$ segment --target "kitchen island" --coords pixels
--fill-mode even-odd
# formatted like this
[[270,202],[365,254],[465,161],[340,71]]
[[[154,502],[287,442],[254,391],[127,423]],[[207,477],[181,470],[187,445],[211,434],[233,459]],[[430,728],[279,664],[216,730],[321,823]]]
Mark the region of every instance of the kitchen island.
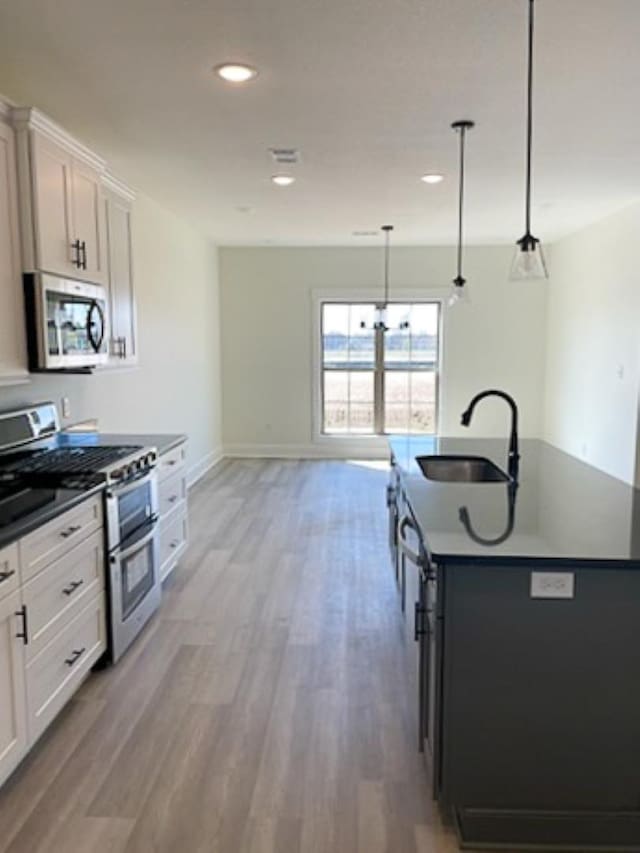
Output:
[[406,618],[407,640],[419,694],[419,738],[431,775],[434,795],[455,825],[463,848],[640,851],[640,492],[539,441],[522,441],[518,482],[439,482],[425,478],[415,458],[426,455],[484,456],[505,470],[506,441],[392,436],[390,440],[392,467],[388,495],[391,551]]

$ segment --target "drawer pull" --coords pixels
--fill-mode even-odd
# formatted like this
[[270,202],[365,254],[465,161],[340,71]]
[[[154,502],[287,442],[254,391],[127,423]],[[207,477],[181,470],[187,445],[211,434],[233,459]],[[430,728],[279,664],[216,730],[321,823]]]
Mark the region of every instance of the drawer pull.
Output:
[[170,548],[173,549],[177,548],[180,544],[180,540],[172,540],[170,544]]
[[0,572],[0,583],[1,583],[9,579],[16,574],[15,570],[9,570],[11,571]]
[[169,466],[171,467],[176,465],[177,464],[177,460],[173,459],[166,461],[167,466]]
[[168,502],[171,504],[175,503],[178,499],[179,496],[178,495],[174,495],[168,498]]
[[70,585],[62,590],[63,594],[67,596],[71,596],[77,589],[83,585],[84,581],[82,579],[78,581],[73,581]]
[[14,614],[22,619],[22,631],[16,634],[16,638],[23,640],[24,645],[28,645],[28,631],[27,612],[27,608],[25,604]]
[[64,661],[69,667],[73,667],[86,651],[86,647],[76,650],[74,650],[71,656]]
[[73,535],[83,528],[81,525],[73,525],[68,528],[60,533],[61,537],[66,539]]

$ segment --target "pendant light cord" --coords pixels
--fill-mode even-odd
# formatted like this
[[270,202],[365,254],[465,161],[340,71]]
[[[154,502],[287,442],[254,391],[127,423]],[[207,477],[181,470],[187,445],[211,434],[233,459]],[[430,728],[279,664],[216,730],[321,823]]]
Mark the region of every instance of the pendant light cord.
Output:
[[388,305],[389,281],[389,262],[390,240],[390,233],[393,229],[392,225],[382,226],[382,229],[385,233],[385,251],[384,274],[384,303],[385,309]]
[[528,236],[531,232],[531,194],[532,172],[532,147],[533,125],[533,57],[534,35],[534,0],[529,0],[529,22],[528,45],[528,73],[527,94],[528,98],[527,139],[526,195],[526,233]]
[[464,193],[464,184],[465,144],[466,127],[461,126],[459,130],[460,136],[460,165],[459,198],[458,229],[457,273],[458,280],[462,280],[463,242],[463,215]]
[[460,287],[464,286],[466,282],[462,275],[463,257],[463,226],[464,204],[465,180],[465,162],[466,132],[475,126],[474,122],[469,120],[460,120],[453,123],[451,126],[460,136],[459,155],[459,181],[458,234],[457,257],[457,276],[454,280],[454,284]]

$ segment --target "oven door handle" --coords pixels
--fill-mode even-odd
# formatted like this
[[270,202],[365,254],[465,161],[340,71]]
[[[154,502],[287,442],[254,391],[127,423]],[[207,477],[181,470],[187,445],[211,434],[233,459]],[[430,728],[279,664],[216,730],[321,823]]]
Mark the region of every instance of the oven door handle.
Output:
[[127,559],[138,550],[142,550],[156,535],[157,521],[154,521],[151,531],[145,536],[139,539],[124,550],[116,551],[115,555],[121,562]]
[[107,498],[115,500],[138,488],[139,488],[156,477],[156,472],[154,467],[149,472],[135,478],[122,485],[116,483],[112,483],[107,493]]

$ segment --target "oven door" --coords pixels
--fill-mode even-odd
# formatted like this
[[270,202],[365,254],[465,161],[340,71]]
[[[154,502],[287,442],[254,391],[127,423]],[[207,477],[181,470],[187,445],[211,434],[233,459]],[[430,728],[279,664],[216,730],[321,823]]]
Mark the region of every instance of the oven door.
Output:
[[160,605],[161,595],[161,587],[159,577],[158,521],[153,521],[131,537],[125,548],[117,549],[110,554],[109,590],[111,613],[111,628],[110,645],[111,658],[114,663],[119,659],[140,632],[150,617]]
[[45,369],[56,369],[89,367],[104,363],[108,360],[108,342],[109,338],[107,298],[106,290],[100,286],[60,278],[42,273],[35,280],[35,303],[38,340],[38,366]]
[[156,557],[156,523],[154,522],[134,537],[134,542],[118,553],[118,558],[120,577],[120,599],[121,603],[120,614],[121,621],[126,621],[140,603],[156,586],[158,569]]
[[120,549],[127,549],[138,532],[158,518],[158,501],[157,478],[154,470],[124,485],[113,488],[107,493],[107,510],[109,550]]

